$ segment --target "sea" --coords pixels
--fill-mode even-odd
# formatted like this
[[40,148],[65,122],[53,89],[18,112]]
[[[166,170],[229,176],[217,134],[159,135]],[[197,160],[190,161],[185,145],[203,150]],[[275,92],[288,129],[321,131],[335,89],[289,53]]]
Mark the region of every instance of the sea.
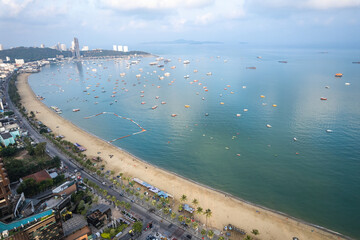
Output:
[[[360,238],[360,78],[360,64],[352,63],[360,61],[360,49],[272,48],[251,48],[245,44],[148,44],[138,46],[137,50],[142,50],[157,55],[152,57],[137,57],[126,60],[100,59],[63,62],[43,67],[41,72],[30,76],[29,83],[36,94],[46,98],[42,101],[48,106],[58,106],[62,111],[61,116],[85,130],[150,163],[178,174],[184,177],[228,193],[245,200],[333,230],[354,238]],[[342,77],[335,77],[335,73],[343,73]],[[72,109],[81,109],[77,113]]]

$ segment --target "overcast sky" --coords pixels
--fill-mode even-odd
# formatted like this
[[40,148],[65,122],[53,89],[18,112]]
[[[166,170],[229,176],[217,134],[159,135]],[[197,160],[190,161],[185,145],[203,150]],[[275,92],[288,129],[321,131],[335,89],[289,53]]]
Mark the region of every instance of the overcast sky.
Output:
[[237,42],[246,42],[260,46],[264,45],[321,45],[341,47],[351,46],[360,47],[360,0],[70,0],[0,0],[0,42],[6,48],[14,46],[38,46],[42,43],[50,47],[58,42],[65,43],[68,47],[74,35],[78,37],[81,45],[87,45],[91,48],[111,48],[113,44],[132,45],[143,42],[152,41],[162,41],[180,39],[186,39],[206,41]]

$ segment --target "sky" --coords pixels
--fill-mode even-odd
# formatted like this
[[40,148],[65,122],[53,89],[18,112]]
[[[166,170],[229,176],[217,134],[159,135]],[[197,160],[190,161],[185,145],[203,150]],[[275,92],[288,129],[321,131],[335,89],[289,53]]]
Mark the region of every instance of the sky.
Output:
[[81,46],[87,45],[91,48],[106,48],[111,49],[113,44],[133,46],[140,43],[152,41],[167,41],[181,39],[204,41],[218,41],[226,43],[246,42],[252,45],[261,46],[316,46],[351,47],[360,48],[360,0],[71,0],[0,0],[0,43],[6,48],[20,46],[39,46],[43,43],[47,46],[52,46],[59,42],[69,46],[74,36],[78,37]]

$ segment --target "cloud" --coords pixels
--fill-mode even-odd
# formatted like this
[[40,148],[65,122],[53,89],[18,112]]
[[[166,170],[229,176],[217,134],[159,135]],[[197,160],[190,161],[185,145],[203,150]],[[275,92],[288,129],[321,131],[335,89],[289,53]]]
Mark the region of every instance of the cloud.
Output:
[[276,8],[287,8],[308,9],[321,10],[336,9],[345,8],[360,7],[360,0],[291,0],[293,1],[285,0],[263,0],[259,1],[255,1],[262,4],[259,6],[264,6]]
[[100,0],[100,2],[103,6],[112,8],[117,10],[126,11],[145,9],[146,10],[174,10],[182,8],[189,9],[194,8],[198,8],[206,6],[212,4],[213,0],[131,0]]
[[0,12],[0,16],[16,16],[26,8],[29,4],[33,2],[33,0],[0,0],[0,7],[1,5]]

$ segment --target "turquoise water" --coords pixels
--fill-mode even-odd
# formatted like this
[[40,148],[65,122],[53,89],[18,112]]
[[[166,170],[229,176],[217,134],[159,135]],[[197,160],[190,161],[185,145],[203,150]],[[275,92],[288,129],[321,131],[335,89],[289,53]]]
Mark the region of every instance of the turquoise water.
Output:
[[[360,91],[360,65],[351,63],[360,60],[360,50],[329,50],[326,55],[315,49],[249,49],[219,45],[175,46],[147,46],[142,49],[173,60],[165,65],[165,71],[148,64],[156,58],[142,58],[139,64],[126,68],[128,61],[98,60],[75,63],[71,62],[45,67],[40,73],[31,75],[29,81],[35,93],[45,97],[44,103],[49,106],[56,105],[63,110],[62,116],[90,132],[106,140],[110,140],[137,132],[141,129],[130,121],[109,114],[87,119],[83,117],[106,111],[130,118],[148,131],[112,143],[151,163],[212,187],[222,190],[249,201],[283,212],[312,223],[323,226],[353,237],[360,238],[360,173],[360,102],[358,98]],[[160,80],[158,76],[168,72],[170,76]],[[335,78],[334,74],[340,72],[345,75],[341,78]],[[189,59],[191,64],[184,65],[181,61]],[[75,108],[80,108],[80,112],[71,112]],[[320,97],[326,97],[328,101],[321,101]],[[155,105],[159,105],[154,111],[150,108]],[[135,74],[141,74],[140,79],[136,78]],[[284,59],[289,63],[278,63]],[[256,67],[255,71],[245,67]],[[205,74],[212,71],[211,77]],[[127,73],[121,78],[120,73]],[[327,128],[334,132],[327,133]]]

